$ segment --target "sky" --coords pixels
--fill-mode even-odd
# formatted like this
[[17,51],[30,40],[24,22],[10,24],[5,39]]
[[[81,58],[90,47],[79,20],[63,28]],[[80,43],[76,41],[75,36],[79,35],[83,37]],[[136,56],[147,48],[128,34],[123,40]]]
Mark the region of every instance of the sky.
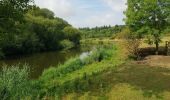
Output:
[[47,8],[54,12],[56,16],[62,18],[71,24],[72,26],[77,27],[91,27],[107,25],[124,25],[123,18],[125,18],[123,11],[125,11],[126,7],[125,2],[126,4],[126,0],[35,0],[35,4],[39,6],[41,8]]

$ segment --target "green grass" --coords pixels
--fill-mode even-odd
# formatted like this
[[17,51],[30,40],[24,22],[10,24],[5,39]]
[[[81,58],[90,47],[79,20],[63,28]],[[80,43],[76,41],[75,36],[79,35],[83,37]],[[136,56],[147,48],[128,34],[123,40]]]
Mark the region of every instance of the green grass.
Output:
[[[170,96],[170,69],[166,68],[156,67],[152,67],[144,65],[139,65],[127,64],[114,70],[106,71],[95,76],[93,76],[94,81],[91,82],[90,89],[87,91],[83,93],[74,92],[63,96],[64,100],[74,100],[75,97],[78,100],[169,100]],[[104,87],[100,88],[100,84],[96,84],[98,83],[102,83]]]
[[42,84],[45,89],[44,88],[46,94],[50,93],[50,94],[54,95],[58,93],[62,93],[61,94],[69,92],[78,91],[83,91],[85,90],[89,87],[90,83],[88,80],[90,80],[89,77],[99,74],[106,70],[113,69],[114,69],[125,62],[125,58],[120,57],[121,53],[120,48],[119,48],[115,46],[114,47],[107,49],[97,49],[93,51],[92,50],[92,54],[84,59],[83,58],[83,62],[79,57],[77,57],[66,62],[65,64],[61,65],[57,68],[52,68],[45,71],[41,77],[40,80],[43,84]]
[[84,39],[80,41],[82,45],[83,44],[110,44],[115,42],[116,40],[108,38],[104,37],[106,38],[94,38]]
[[7,66],[6,67],[5,65],[0,73],[0,96],[1,100],[12,100],[25,98],[25,97],[30,95],[31,93],[30,89],[31,89],[30,81],[28,81],[29,71],[28,66],[26,65],[20,66],[22,65],[19,65],[15,66],[8,66],[8,69]]
[[[43,98],[49,100],[56,100],[60,99],[65,100],[169,100],[170,96],[170,68],[159,67],[157,66],[153,67],[145,65],[141,65],[132,63],[126,61],[126,57],[120,48],[116,46],[112,48],[104,49],[98,49],[94,50],[92,54],[85,59],[81,60],[78,56],[67,61],[65,64],[61,65],[57,68],[52,68],[45,70],[43,74],[40,79],[28,81],[27,78],[28,76],[27,69],[19,69],[18,67],[10,69],[5,69],[0,73],[1,77],[0,84],[0,96],[2,96],[3,91],[2,91],[4,87],[8,87],[7,89],[10,94],[9,96],[13,99],[19,98],[35,99],[41,99]],[[22,97],[18,96],[21,90],[26,92],[28,94],[22,94]]]
[[[37,80],[29,80],[28,78],[29,70],[25,66],[22,68],[18,68],[21,66],[14,66],[7,68],[5,66],[2,72],[0,72],[0,97],[4,99],[4,100],[11,99],[17,99],[17,98],[21,99],[26,98],[31,100],[32,99],[53,98],[57,98],[61,97],[66,94],[70,93],[79,92],[84,92],[90,90],[90,86],[92,81],[94,84],[93,76],[103,73],[104,71],[112,69],[113,70],[120,65],[125,62],[125,58],[122,58],[120,54],[121,54],[120,47],[119,49],[117,46],[113,46],[106,49],[107,48],[99,48],[95,49],[86,56],[82,57],[84,58],[78,56],[74,58],[72,58],[63,64],[62,65],[58,65],[58,67],[53,67],[46,70],[44,72],[41,77]],[[99,82],[100,81],[96,82],[96,86],[99,86]]]

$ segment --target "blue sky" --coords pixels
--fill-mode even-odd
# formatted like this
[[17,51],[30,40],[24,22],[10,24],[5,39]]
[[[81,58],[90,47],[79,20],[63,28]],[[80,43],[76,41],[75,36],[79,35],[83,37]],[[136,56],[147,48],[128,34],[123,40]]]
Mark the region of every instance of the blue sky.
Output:
[[35,4],[41,7],[42,8],[47,8],[51,10],[55,13],[55,15],[64,19],[74,26],[75,27],[91,27],[107,25],[116,25],[116,24],[120,25],[124,24],[123,19],[125,16],[124,17],[123,12],[126,8],[126,4],[125,6],[126,0],[35,0]]

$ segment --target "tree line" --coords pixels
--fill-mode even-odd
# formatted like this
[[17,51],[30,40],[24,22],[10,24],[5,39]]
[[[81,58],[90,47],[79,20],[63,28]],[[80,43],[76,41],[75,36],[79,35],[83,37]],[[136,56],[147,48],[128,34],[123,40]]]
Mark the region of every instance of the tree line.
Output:
[[91,28],[87,27],[83,28],[79,28],[82,34],[82,38],[93,38],[108,37],[114,37],[116,34],[117,33],[121,32],[122,30],[125,26],[123,25],[118,25],[112,26],[108,25],[110,26],[104,26]]
[[75,45],[79,44],[80,36],[80,31],[77,29],[72,27],[69,23],[64,20],[60,18],[56,17],[54,13],[48,9],[45,8],[41,9],[35,5],[34,5],[32,0],[0,0],[0,58],[6,57],[14,55],[25,54],[36,52],[48,51],[55,50],[59,50],[69,46],[70,48],[75,46]]

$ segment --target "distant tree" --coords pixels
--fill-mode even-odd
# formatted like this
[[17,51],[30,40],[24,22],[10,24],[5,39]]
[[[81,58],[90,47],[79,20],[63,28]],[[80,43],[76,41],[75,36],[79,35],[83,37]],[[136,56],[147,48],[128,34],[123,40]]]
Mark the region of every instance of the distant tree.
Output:
[[156,54],[158,54],[159,45],[160,39],[161,41],[160,36],[163,31],[167,26],[169,24],[168,20],[170,20],[170,0],[128,0],[127,3],[128,7],[125,13],[127,18],[125,20],[126,24],[130,27],[131,30],[139,35],[139,37],[143,36],[144,35],[149,35],[153,37],[152,39],[148,39],[152,41],[149,42],[153,42],[156,46]]
[[112,26],[112,28],[109,24],[109,26],[105,26],[90,28],[88,27],[84,28],[80,28],[80,30],[82,34],[81,33],[82,37],[83,38],[92,38],[107,37],[111,37],[117,33],[119,33],[124,27],[124,25],[120,25]]
[[79,44],[80,41],[79,41],[81,37],[80,34],[81,36],[81,32],[79,30],[69,26],[67,27],[65,27],[64,30],[63,30],[66,35],[66,39],[67,37],[68,39],[69,40],[75,43],[75,44]]

